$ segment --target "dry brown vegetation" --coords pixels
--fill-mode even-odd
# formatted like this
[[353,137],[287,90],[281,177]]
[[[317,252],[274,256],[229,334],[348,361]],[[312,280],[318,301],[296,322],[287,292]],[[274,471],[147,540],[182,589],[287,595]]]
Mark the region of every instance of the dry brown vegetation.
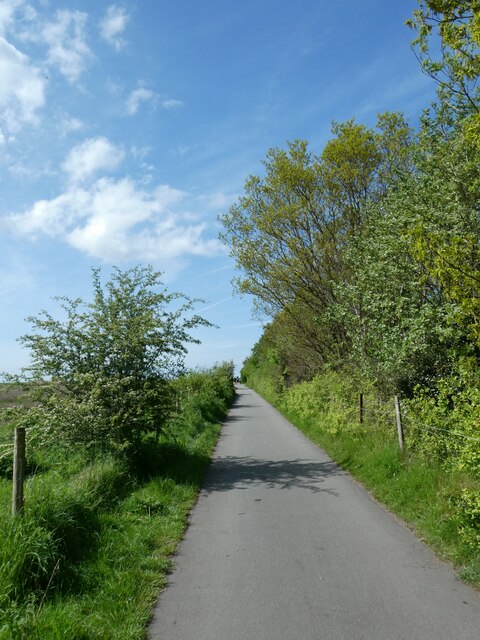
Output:
[[25,390],[21,386],[17,384],[7,384],[3,383],[5,384],[0,384],[0,408],[6,408],[17,405],[25,394]]

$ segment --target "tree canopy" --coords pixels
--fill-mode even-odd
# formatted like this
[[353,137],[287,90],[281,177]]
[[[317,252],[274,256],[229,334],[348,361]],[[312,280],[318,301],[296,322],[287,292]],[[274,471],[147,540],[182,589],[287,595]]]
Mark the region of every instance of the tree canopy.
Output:
[[45,310],[38,315],[28,318],[33,331],[19,339],[31,353],[31,364],[23,373],[22,379],[27,382],[36,404],[31,410],[35,424],[55,436],[91,448],[108,448],[118,451],[135,448],[142,434],[151,431],[159,432],[171,407],[168,382],[181,373],[188,343],[199,342],[191,333],[196,327],[210,324],[192,312],[194,301],[178,293],[167,293],[161,281],[161,274],[148,267],[139,266],[126,271],[115,268],[109,281],[103,285],[100,270],[93,269],[93,298],[89,303],[80,299],[58,298],[63,315],[59,320]]
[[234,283],[240,292],[252,294],[259,310],[272,316],[281,311],[290,316],[300,339],[316,351],[321,361],[343,353],[347,338],[343,327],[329,311],[338,301],[338,284],[349,279],[350,266],[345,255],[351,239],[362,233],[368,202],[378,202],[384,197],[388,180],[396,181],[399,173],[408,170],[412,133],[403,117],[395,113],[379,115],[377,130],[370,129],[353,121],[333,124],[333,136],[320,155],[312,155],[305,141],[298,140],[288,144],[287,150],[272,149],[266,154],[264,177],[252,176],[246,181],[244,194],[222,219],[224,230],[222,236],[242,273]]

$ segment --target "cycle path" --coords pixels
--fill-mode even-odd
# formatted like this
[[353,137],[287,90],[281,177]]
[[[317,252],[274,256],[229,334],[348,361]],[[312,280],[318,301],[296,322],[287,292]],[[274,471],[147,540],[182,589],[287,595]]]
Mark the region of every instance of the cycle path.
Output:
[[227,419],[196,507],[192,512],[186,536],[177,553],[168,586],[160,596],[149,629],[149,640],[478,640],[480,636],[480,598],[477,592],[460,582],[449,565],[442,562],[398,520],[375,502],[368,493],[266,402],[247,387],[237,387],[237,399]]

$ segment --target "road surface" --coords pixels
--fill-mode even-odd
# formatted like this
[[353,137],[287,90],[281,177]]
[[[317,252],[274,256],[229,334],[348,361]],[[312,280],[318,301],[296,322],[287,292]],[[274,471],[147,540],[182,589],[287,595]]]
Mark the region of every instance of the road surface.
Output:
[[394,517],[383,509],[352,479],[254,392],[240,385],[237,398],[227,420],[185,538],[178,551],[169,585],[160,596],[149,631],[149,640],[480,640],[480,598],[477,592],[458,581],[452,569],[435,558],[434,554]]

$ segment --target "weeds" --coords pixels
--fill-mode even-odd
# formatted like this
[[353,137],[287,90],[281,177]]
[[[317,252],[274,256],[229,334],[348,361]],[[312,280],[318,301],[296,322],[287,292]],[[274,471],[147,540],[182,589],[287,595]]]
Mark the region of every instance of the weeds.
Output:
[[165,582],[171,555],[182,537],[188,513],[194,503],[220,429],[220,423],[235,393],[226,369],[186,376],[178,384],[189,390],[170,428],[171,435],[165,434],[157,441],[154,435],[145,438],[134,457],[129,459],[99,455],[92,461],[78,453],[50,449],[32,452],[31,475],[26,484],[26,507],[22,516],[14,519],[9,514],[11,483],[0,479],[0,640],[91,640],[95,638],[134,640],[146,637],[146,627],[155,599]]
[[[478,478],[461,469],[446,465],[439,458],[407,448],[406,453],[401,453],[397,444],[394,423],[380,413],[376,416],[369,414],[364,425],[360,426],[356,412],[357,394],[351,380],[345,380],[339,374],[328,372],[309,382],[299,384],[274,397],[268,397],[284,415],[313,441],[321,446],[341,466],[349,471],[367,487],[375,497],[412,526],[420,537],[428,543],[442,556],[455,564],[464,579],[480,587],[480,503],[478,498],[480,487]],[[367,404],[373,407],[373,396]]]

